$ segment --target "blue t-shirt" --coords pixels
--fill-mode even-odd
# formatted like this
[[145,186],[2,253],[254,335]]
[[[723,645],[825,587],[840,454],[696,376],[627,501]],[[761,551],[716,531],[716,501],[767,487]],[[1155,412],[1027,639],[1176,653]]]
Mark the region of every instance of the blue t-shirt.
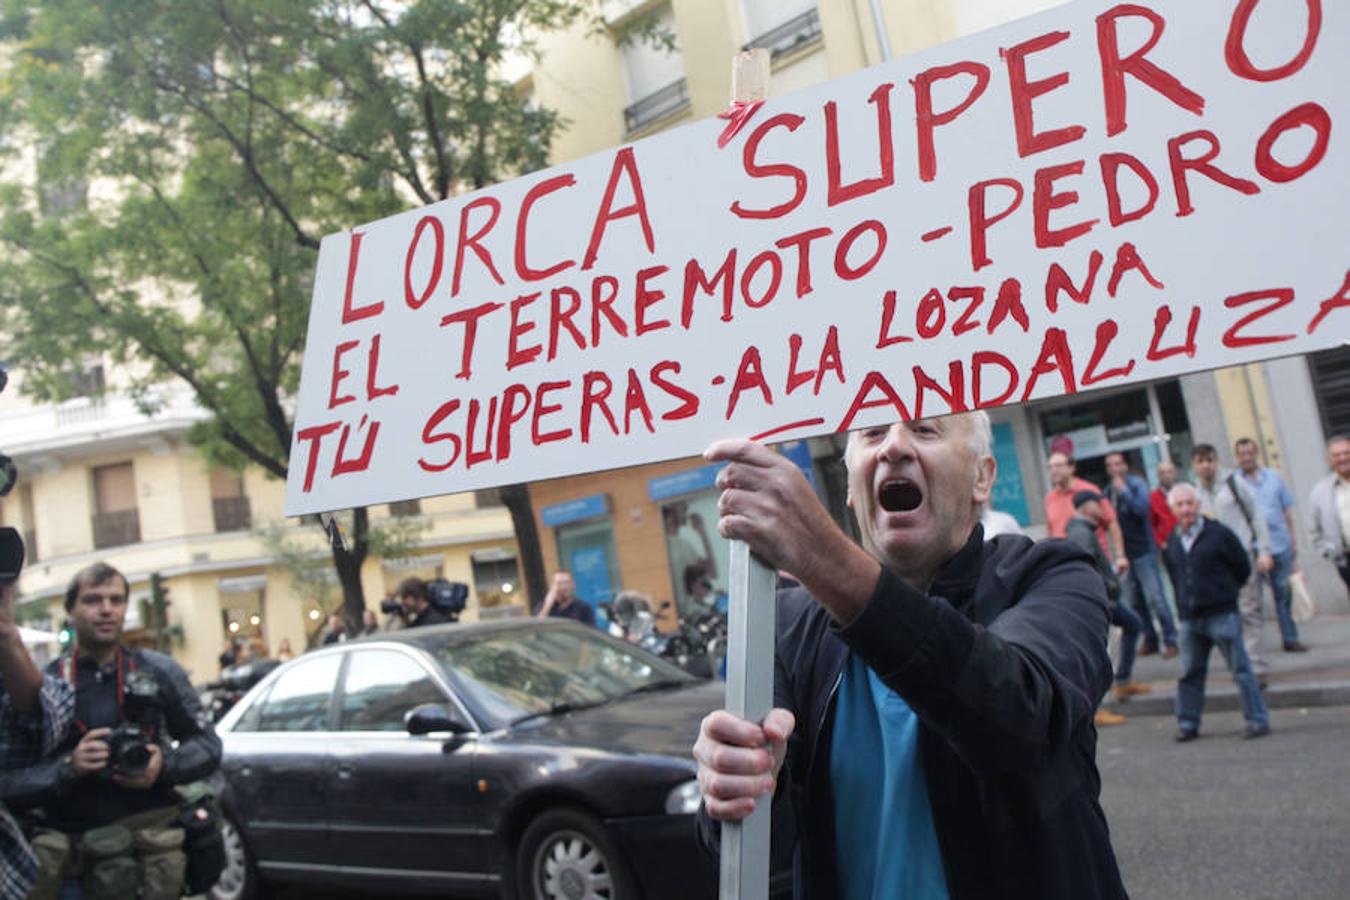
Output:
[[829,766],[834,803],[836,853],[840,900],[950,900],[918,745],[919,720],[902,698],[888,688],[859,657],[851,654],[839,686]]
[[1240,474],[1257,499],[1261,514],[1264,518],[1269,529],[1271,554],[1287,553],[1292,547],[1292,537],[1288,528],[1285,511],[1294,506],[1294,497],[1277,471],[1267,468],[1259,468],[1255,478]]

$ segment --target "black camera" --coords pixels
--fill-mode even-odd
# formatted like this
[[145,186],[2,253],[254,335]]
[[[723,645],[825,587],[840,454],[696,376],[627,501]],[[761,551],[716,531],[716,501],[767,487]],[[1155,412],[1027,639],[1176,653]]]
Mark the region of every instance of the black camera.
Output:
[[17,531],[10,527],[0,527],[0,588],[17,580],[22,569],[25,555],[25,548],[21,537]]
[[144,771],[149,764],[151,739],[139,725],[128,723],[123,723],[114,728],[106,739],[109,750],[109,769],[124,775],[136,775]]
[[380,602],[379,606],[380,612],[389,615],[396,615],[402,613],[402,606],[398,599],[392,598],[385,598]]
[[118,774],[135,775],[144,771],[150,762],[150,745],[155,743],[161,712],[159,685],[155,675],[147,672],[133,672],[126,675],[122,708],[123,721],[105,738],[109,748],[109,768]]

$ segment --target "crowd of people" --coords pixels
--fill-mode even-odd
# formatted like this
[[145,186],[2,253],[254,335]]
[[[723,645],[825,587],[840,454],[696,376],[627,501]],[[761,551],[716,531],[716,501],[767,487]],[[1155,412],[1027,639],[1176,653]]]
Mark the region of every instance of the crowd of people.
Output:
[[[1176,706],[1178,742],[1198,737],[1210,649],[1217,647],[1240,689],[1249,737],[1262,737],[1271,730],[1263,695],[1270,667],[1263,638],[1265,619],[1264,596],[1269,589],[1284,653],[1307,653],[1292,611],[1291,577],[1298,569],[1295,499],[1278,470],[1260,465],[1258,444],[1244,437],[1234,444],[1235,469],[1221,472],[1215,446],[1196,444],[1189,459],[1193,482],[1179,482],[1176,464],[1164,460],[1155,467],[1155,487],[1130,470],[1123,452],[1105,457],[1106,483],[1100,486],[1077,476],[1075,461],[1067,452],[1053,452],[1046,461],[1051,485],[1044,502],[1048,536],[1067,539],[1091,554],[1107,591],[1110,621],[1121,629],[1112,693],[1118,704],[1150,688],[1132,680],[1136,655],[1182,656]],[[1350,529],[1350,438],[1336,436],[1327,443],[1330,471],[1309,496],[1308,535],[1313,546],[1336,565],[1350,587],[1345,553]],[[1116,710],[1101,706],[1094,715],[1098,727],[1126,721]]]

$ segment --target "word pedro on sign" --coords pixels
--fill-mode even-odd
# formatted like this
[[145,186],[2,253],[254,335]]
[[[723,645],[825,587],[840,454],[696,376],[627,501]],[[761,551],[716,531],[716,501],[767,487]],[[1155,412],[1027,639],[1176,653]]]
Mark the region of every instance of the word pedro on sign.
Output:
[[1084,1],[766,103],[723,150],[716,143],[723,124],[715,119],[324,239],[320,252],[288,485],[288,515],[430,495],[696,454],[718,437],[794,438],[892,420],[986,407],[1339,345],[1350,332],[1350,254],[1342,225],[1349,200],[1350,4],[1307,0],[1108,4]]

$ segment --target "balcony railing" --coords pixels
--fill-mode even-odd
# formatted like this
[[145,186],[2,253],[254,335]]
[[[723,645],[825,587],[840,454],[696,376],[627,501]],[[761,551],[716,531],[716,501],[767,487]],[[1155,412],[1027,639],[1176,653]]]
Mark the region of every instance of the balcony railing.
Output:
[[138,510],[132,509],[122,511],[95,513],[92,517],[94,544],[96,549],[120,546],[137,543],[141,541]]
[[639,100],[624,110],[625,126],[629,134],[636,132],[650,124],[688,107],[690,103],[687,87],[686,79],[682,78]]
[[776,60],[781,56],[797,49],[818,43],[823,36],[819,15],[816,9],[812,9],[793,18],[753,39],[744,46],[745,50],[760,48],[769,49],[772,60]]
[[214,525],[217,532],[223,532],[243,530],[251,528],[251,511],[249,498],[242,497],[222,497],[212,498],[212,504]]

